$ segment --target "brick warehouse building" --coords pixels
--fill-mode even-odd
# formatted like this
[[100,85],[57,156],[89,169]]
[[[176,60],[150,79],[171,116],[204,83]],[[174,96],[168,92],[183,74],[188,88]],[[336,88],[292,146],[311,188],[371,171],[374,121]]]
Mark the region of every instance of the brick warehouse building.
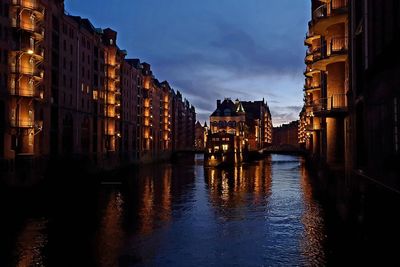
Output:
[[5,0],[0,3],[0,95],[0,149],[1,169],[12,171],[19,162],[39,168],[44,167],[49,158],[62,158],[66,157],[86,160],[94,165],[106,168],[115,167],[123,163],[129,163],[154,160],[167,156],[175,149],[194,149],[194,135],[195,109],[165,82],[160,83],[153,75],[149,64],[141,62],[137,59],[126,59],[127,52],[117,46],[117,32],[109,28],[103,29],[95,28],[88,19],[65,14],[63,1]]

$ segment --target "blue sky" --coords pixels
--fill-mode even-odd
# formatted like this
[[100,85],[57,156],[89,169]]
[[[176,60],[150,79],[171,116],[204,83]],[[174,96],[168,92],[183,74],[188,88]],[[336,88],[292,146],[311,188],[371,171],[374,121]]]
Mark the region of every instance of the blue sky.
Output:
[[118,43],[120,48],[128,50],[128,58],[138,58],[151,64],[156,77],[161,81],[168,80],[174,88],[180,90],[183,94],[196,108],[198,120],[204,121],[215,108],[216,99],[231,98],[245,100],[257,100],[266,99],[271,110],[274,126],[297,119],[303,102],[303,76],[305,48],[303,42],[310,14],[310,1],[304,0],[107,0],[65,0],[66,11],[71,14],[89,18],[96,27],[110,27],[118,31]]

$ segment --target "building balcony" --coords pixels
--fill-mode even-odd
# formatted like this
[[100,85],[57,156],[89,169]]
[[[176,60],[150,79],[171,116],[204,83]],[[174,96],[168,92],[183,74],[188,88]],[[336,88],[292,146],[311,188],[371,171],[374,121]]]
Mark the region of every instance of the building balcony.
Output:
[[40,13],[38,14],[44,15],[45,10],[43,6],[39,3],[41,2],[37,0],[12,0],[11,2],[11,6],[17,7],[29,10],[35,12]]
[[313,112],[315,116],[326,115],[324,116],[330,117],[334,117],[338,115],[342,115],[342,114],[347,112],[347,98],[346,94],[333,94],[327,98],[323,98],[313,101]]
[[305,131],[311,132],[314,131],[318,130],[317,128],[316,130],[312,124],[309,124],[305,126]]
[[16,67],[15,65],[11,65],[10,70],[10,72],[11,74],[22,75],[30,76],[38,80],[42,80],[44,75],[44,71],[38,68],[26,67]]
[[18,19],[15,17],[11,19],[11,27],[21,29],[30,32],[35,39],[38,40],[44,40],[45,28],[39,23],[23,22]]
[[312,78],[314,74],[318,73],[321,71],[318,69],[316,69],[311,66],[307,66],[304,72],[304,74],[307,78],[308,77]]
[[11,117],[10,122],[10,126],[13,128],[34,128],[35,126],[35,122],[32,120],[26,119],[28,120],[22,120],[12,119]]
[[316,91],[321,89],[321,85],[319,84],[305,84],[304,87],[304,91],[309,92]]
[[306,53],[305,62],[307,64],[311,64],[322,58],[321,46],[317,48],[313,49],[308,49]]
[[321,38],[321,35],[315,34],[313,32],[309,30],[306,34],[304,42],[304,45],[309,46],[311,46],[313,41],[317,39]]
[[343,36],[336,36],[338,37],[333,37],[329,39],[326,45],[321,48],[322,52],[313,57],[312,66],[315,69],[325,71],[327,65],[338,62],[343,62],[347,60],[348,56],[348,38]]
[[11,87],[8,93],[12,96],[17,96],[21,97],[34,98],[38,100],[43,100],[44,98],[44,91],[42,87],[39,87],[31,89],[19,89],[12,86]]
[[323,34],[328,27],[340,23],[345,23],[347,18],[348,10],[348,0],[331,0],[330,2],[322,5],[315,9],[312,14],[312,19],[309,23],[309,28],[313,30],[311,31],[316,34]]

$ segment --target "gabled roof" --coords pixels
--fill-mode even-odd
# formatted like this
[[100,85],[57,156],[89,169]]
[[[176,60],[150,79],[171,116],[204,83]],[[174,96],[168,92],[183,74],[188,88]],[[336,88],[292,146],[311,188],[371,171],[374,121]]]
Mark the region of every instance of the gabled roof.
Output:
[[234,102],[230,99],[229,98],[225,98],[223,102],[218,105],[216,110],[211,114],[212,118],[214,116],[239,116],[239,114],[237,112],[237,107]]

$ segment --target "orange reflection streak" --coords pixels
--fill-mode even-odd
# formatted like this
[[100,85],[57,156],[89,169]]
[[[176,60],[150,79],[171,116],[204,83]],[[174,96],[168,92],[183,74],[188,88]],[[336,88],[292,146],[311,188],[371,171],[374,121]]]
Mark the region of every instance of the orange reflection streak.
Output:
[[216,209],[226,218],[238,218],[242,216],[241,214],[230,214],[234,209],[231,208],[241,207],[248,204],[249,195],[252,195],[253,203],[254,206],[261,206],[266,205],[267,199],[271,192],[272,181],[271,174],[271,167],[269,162],[262,161],[255,165],[244,167],[241,165],[228,169],[221,170],[216,168],[207,169],[205,176],[207,185],[208,183],[210,201]]
[[120,249],[122,248],[123,242],[124,232],[122,228],[123,204],[123,198],[120,192],[113,192],[110,196],[109,201],[105,210],[103,216],[101,220],[101,224],[98,237],[98,245],[97,249],[98,265],[101,266],[118,266],[118,260]]
[[144,179],[145,183],[143,189],[143,198],[142,207],[140,211],[141,224],[140,233],[145,234],[151,233],[154,226],[154,194],[153,196],[154,190],[154,183],[152,179],[151,180],[149,176]]
[[30,220],[22,231],[17,240],[17,244],[18,258],[16,266],[20,267],[37,266],[44,266],[43,259],[42,250],[47,243],[48,242],[48,238],[44,231],[47,226],[47,219],[40,219]]
[[164,174],[163,178],[162,199],[162,211],[160,216],[161,220],[165,221],[169,221],[171,218],[171,181],[172,171],[170,167],[166,169],[165,169],[163,173]]
[[302,254],[307,258],[309,262],[319,262],[325,263],[325,255],[323,247],[324,233],[324,223],[319,205],[315,201],[313,197],[312,187],[309,179],[309,175],[303,163],[302,162],[300,170],[301,177],[301,181],[300,181],[303,194],[302,193],[305,209],[301,220],[304,226],[304,230],[303,237],[301,241],[301,246]]

